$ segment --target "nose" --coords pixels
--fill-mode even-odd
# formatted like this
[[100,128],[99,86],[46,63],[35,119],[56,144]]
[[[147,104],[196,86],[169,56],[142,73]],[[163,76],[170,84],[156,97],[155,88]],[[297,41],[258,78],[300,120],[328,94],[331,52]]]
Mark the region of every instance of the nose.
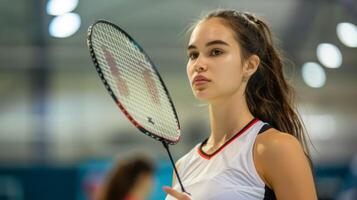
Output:
[[204,61],[202,57],[203,56],[201,56],[197,58],[195,63],[194,64],[194,71],[199,72],[206,71],[207,69],[207,65]]
[[195,68],[195,71],[200,72],[205,71],[205,68],[203,66],[199,66]]

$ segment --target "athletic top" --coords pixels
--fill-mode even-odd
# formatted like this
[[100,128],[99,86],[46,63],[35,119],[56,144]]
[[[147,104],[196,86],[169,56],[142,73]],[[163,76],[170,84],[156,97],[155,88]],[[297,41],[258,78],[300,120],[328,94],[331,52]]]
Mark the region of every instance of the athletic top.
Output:
[[[258,134],[270,128],[269,124],[263,122],[258,119],[254,119],[217,150],[211,154],[207,154],[202,150],[202,146],[207,142],[208,138],[203,142],[198,144],[189,152],[179,160],[179,164],[178,172],[185,189],[191,196],[192,200],[265,200],[276,199],[274,192],[266,186],[264,182],[257,173],[253,160],[253,148],[255,140]],[[179,183],[177,179],[173,188],[178,191],[182,191]],[[167,194],[166,200],[174,200],[176,199]]]

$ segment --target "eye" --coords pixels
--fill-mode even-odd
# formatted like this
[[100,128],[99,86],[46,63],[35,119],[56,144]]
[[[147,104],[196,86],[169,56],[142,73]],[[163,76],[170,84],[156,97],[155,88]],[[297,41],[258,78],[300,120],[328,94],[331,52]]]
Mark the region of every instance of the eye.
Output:
[[197,58],[199,54],[196,52],[189,52],[188,55],[189,59],[192,60],[196,59]]
[[217,56],[223,54],[223,51],[222,51],[218,49],[212,49],[210,53],[211,56]]

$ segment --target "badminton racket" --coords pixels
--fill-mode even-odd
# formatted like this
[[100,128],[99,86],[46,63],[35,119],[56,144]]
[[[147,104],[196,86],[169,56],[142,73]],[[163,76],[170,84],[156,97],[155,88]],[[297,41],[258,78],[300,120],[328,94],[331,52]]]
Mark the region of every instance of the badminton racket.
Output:
[[175,144],[180,140],[180,126],[176,111],[173,102],[165,85],[160,75],[155,66],[143,49],[130,35],[121,28],[110,22],[103,20],[99,20],[89,27],[88,32],[87,43],[96,71],[109,94],[129,121],[144,134],[153,138],[161,142],[166,149],[183,192],[186,192],[183,186],[168,146]]

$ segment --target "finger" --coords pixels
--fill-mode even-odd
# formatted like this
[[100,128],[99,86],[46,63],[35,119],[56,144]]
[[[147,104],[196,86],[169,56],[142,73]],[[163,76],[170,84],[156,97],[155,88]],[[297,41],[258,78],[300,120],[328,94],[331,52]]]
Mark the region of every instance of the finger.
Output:
[[181,193],[169,187],[165,186],[164,185],[163,189],[166,193],[176,198],[178,198],[182,197],[182,194],[179,194]]
[[179,200],[191,200],[189,196],[185,193],[179,192],[169,187],[165,186],[164,185],[163,189],[166,193],[174,197]]

